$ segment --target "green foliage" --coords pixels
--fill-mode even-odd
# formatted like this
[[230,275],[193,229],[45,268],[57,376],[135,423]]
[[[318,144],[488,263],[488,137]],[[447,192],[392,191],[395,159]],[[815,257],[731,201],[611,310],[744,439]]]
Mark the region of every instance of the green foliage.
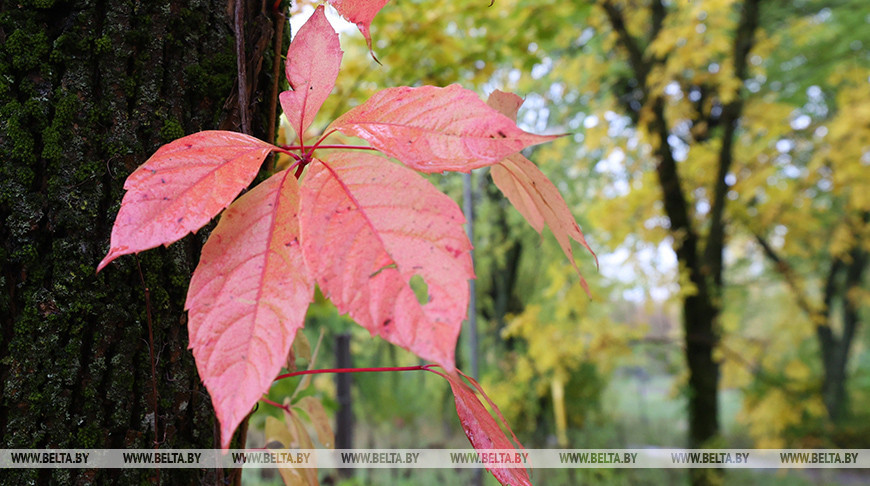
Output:
[[[158,132],[165,117],[154,114],[171,104],[184,127],[197,130],[220,115],[227,92],[192,91],[181,69],[215,57],[228,30],[215,20],[223,9],[200,1],[196,9],[197,22],[166,27],[175,16],[161,5],[142,3],[133,18],[129,3],[22,1],[0,5],[0,220],[2,279],[0,351],[2,447],[150,447],[154,440],[149,429],[142,427],[151,405],[145,301],[134,261],[122,266],[115,275],[94,276],[94,264],[105,245],[113,201],[119,199],[125,174],[159,145]],[[196,371],[186,349],[186,335],[179,320],[189,272],[187,250],[161,251],[140,261],[152,293],[160,401],[159,429],[175,447],[211,445],[213,412],[196,387]],[[41,481],[61,484],[114,481],[132,485],[151,475],[142,471],[16,471],[3,472],[4,483],[27,484]],[[162,25],[165,33],[187,32],[188,50],[162,49],[162,37],[148,30],[154,24]],[[164,480],[191,483],[200,471],[164,471]],[[184,285],[174,279],[185,274]]]
[[172,119],[167,119],[163,121],[163,126],[160,131],[161,137],[167,142],[183,137],[185,134],[183,128],[178,120]]

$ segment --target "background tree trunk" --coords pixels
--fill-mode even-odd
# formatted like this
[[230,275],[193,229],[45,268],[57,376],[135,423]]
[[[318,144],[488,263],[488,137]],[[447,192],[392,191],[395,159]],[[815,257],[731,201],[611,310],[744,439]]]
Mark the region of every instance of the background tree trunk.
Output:
[[[855,336],[861,325],[859,303],[856,298],[862,288],[865,271],[870,263],[870,255],[861,245],[858,232],[854,235],[859,242],[848,253],[846,258],[838,256],[831,260],[821,292],[822,304],[814,304],[811,298],[803,289],[792,265],[777,252],[764,236],[756,233],[755,237],[763,251],[794,295],[798,305],[816,326],[816,332],[823,371],[821,393],[830,421],[836,424],[849,417],[849,398],[847,386],[849,357]],[[841,307],[841,332],[835,333],[838,312],[833,309],[839,303]],[[870,212],[861,214],[861,220],[864,225],[870,218]]]
[[[849,413],[847,386],[849,356],[855,335],[861,323],[859,304],[856,298],[863,284],[864,273],[870,259],[870,255],[858,243],[849,253],[847,259],[835,258],[831,265],[824,289],[824,301],[818,322],[816,330],[823,367],[822,395],[830,421],[837,423],[848,417]],[[834,331],[833,322],[836,314],[833,310],[836,300],[840,301],[842,308],[842,329],[838,336]],[[844,274],[841,283],[839,274]],[[866,212],[862,219],[867,219]]]
[[[198,130],[239,127],[234,5],[223,0],[131,2],[24,0],[0,3],[0,266],[0,326],[0,448],[212,448],[218,441],[211,401],[199,378],[188,345],[184,302],[189,278],[195,266],[206,230],[170,246],[119,259],[96,276],[94,268],[108,249],[109,234],[122,197],[124,179],[162,144]],[[160,479],[167,484],[223,483],[223,471],[118,469],[88,470],[39,469],[4,471],[8,484],[136,484]],[[243,10],[249,100],[268,99],[272,58],[272,20],[260,2],[246,0]],[[249,112],[253,134],[265,138],[266,103],[259,103]],[[149,289],[156,373],[152,375],[145,287]]]
[[[720,341],[719,321],[723,284],[723,261],[726,242],[726,196],[729,190],[725,179],[733,164],[736,132],[743,109],[743,100],[740,96],[720,106],[720,114],[702,112],[706,127],[721,126],[721,146],[718,156],[709,216],[700,225],[678,167],[678,161],[669,145],[673,122],[667,118],[663,94],[652,90],[649,82],[650,72],[667,62],[649,49],[664,24],[669,11],[664,2],[657,0],[650,3],[650,24],[646,38],[636,37],[629,31],[623,6],[607,0],[599,3],[627,57],[632,79],[625,79],[618,97],[626,112],[636,125],[645,119],[646,129],[655,140],[656,172],[662,195],[662,201],[679,267],[694,288],[692,293],[683,298],[682,317],[685,339],[685,355],[689,375],[688,380],[689,448],[700,448],[714,446],[720,431],[718,393],[720,366],[713,353]],[[742,82],[747,78],[748,56],[753,46],[759,19],[760,0],[745,0],[739,6],[739,18],[734,36],[732,61],[735,77]],[[694,468],[689,470],[690,483],[694,486],[719,485],[723,481],[722,470]],[[644,109],[649,109],[645,117],[641,116]],[[710,227],[704,236],[703,226]]]

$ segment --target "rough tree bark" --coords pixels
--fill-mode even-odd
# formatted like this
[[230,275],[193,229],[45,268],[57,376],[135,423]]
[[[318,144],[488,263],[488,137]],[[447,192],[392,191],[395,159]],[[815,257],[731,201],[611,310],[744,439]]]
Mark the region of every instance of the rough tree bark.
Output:
[[[96,1],[0,0],[0,286],[0,388],[0,448],[213,448],[218,442],[210,399],[198,377],[187,343],[186,316],[183,307],[187,285],[206,231],[167,247],[120,259],[96,276],[95,266],[107,250],[112,223],[121,201],[124,179],[162,144],[198,130],[239,127],[234,5],[226,0]],[[223,471],[168,469],[158,471],[139,469],[41,469],[4,471],[5,484],[134,484],[160,482],[168,484],[226,483]],[[268,98],[271,68],[272,18],[262,1],[245,0],[242,11],[245,29],[246,72],[254,134],[265,138],[267,103],[252,102]],[[144,287],[149,289],[156,374],[152,372]]]

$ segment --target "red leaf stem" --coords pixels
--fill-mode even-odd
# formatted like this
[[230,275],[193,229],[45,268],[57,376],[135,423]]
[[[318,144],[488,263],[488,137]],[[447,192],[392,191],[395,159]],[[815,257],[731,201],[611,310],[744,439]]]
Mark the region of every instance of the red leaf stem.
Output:
[[[323,149],[335,149],[358,150],[364,150],[377,151],[377,149],[373,147],[369,146],[355,145],[319,145],[309,148],[310,151],[316,148]],[[299,145],[283,145],[280,147],[288,151],[293,150],[306,150],[306,147]],[[298,157],[297,153],[292,155],[294,155]]]
[[343,373],[366,372],[380,372],[403,371],[426,370],[432,371],[428,367],[433,365],[420,365],[418,366],[394,367],[381,367],[359,368],[345,368],[323,369],[304,370],[283,374],[276,377],[275,381],[286,378],[303,375],[330,373]]
[[263,396],[260,400],[267,404],[271,405],[275,407],[280,408],[284,410],[289,412],[290,411],[290,407],[273,401]]

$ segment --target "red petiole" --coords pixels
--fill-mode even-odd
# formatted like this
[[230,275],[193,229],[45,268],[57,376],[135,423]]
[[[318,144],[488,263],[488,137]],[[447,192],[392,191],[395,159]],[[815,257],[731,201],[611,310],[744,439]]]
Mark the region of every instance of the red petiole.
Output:
[[289,151],[294,150],[304,152],[301,157],[304,165],[308,163],[313,155],[314,151],[319,148],[328,149],[366,150],[378,150],[371,146],[351,145],[322,145],[328,136],[337,131],[333,129],[325,133],[311,146],[307,148],[300,139],[300,145],[283,145],[279,147],[285,151]]
[[[378,149],[370,146],[356,145],[342,145],[338,144],[336,145],[316,145],[312,148],[331,149],[337,149],[360,150],[369,150],[374,151]],[[303,150],[307,147],[296,145],[282,145],[281,148],[289,151],[292,150]]]
[[424,365],[401,367],[385,367],[363,368],[345,368],[323,369],[304,370],[283,374],[276,377],[275,381],[286,378],[297,376],[313,374],[336,373],[372,372],[412,371],[420,370],[431,371],[429,367],[434,365],[428,364],[430,365]]
[[283,409],[287,411],[290,411],[290,407],[273,401],[267,398],[263,397],[260,400],[270,405]]
[[[279,146],[281,152],[289,155],[295,158],[297,162],[292,165],[290,169],[296,168],[294,175],[298,180],[304,169],[312,159],[314,151],[319,148],[328,149],[366,150],[378,150],[370,146],[352,145],[322,145],[322,142],[336,130],[331,130],[323,134],[312,146],[307,147],[300,141],[300,145],[283,145]],[[298,151],[303,153],[297,154],[290,151]]]

